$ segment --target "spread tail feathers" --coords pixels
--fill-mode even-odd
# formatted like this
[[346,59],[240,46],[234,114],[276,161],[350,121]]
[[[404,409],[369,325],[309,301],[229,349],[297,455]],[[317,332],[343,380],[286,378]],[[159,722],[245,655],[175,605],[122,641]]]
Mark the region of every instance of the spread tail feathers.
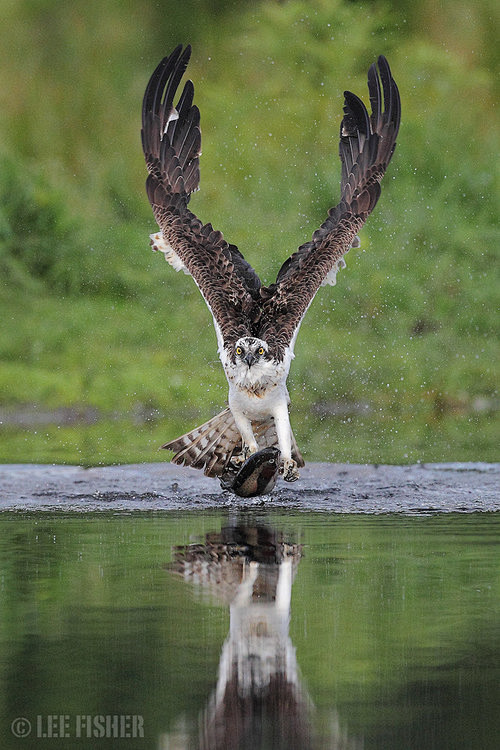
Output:
[[[242,441],[230,409],[227,408],[202,425],[183,435],[165,444],[161,447],[174,452],[173,463],[190,466],[197,469],[203,469],[205,474],[212,477],[221,475],[227,467],[233,456],[238,456],[242,451]],[[253,424],[254,433],[260,447],[277,446],[277,438],[272,419],[262,422]],[[298,466],[304,466],[304,462],[292,434],[292,455]]]

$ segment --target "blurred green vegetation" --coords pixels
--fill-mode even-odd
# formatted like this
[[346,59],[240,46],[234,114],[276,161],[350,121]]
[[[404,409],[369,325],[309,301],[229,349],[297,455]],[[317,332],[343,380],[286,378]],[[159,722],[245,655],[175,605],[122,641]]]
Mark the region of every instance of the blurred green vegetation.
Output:
[[[367,98],[366,71],[380,52],[387,56],[401,91],[403,116],[397,151],[383,184],[381,201],[361,234],[362,248],[351,251],[336,288],[321,290],[302,325],[290,378],[294,428],[307,460],[395,462],[498,459],[499,408],[497,315],[498,305],[498,5],[494,0],[397,3],[332,0],[241,2],[190,1],[161,3],[108,1],[0,0],[3,22],[1,27],[0,186],[0,382],[1,460],[100,463],[166,459],[156,446],[218,411],[225,404],[226,384],[217,356],[211,318],[193,283],[149,251],[148,234],[156,228],[144,190],[145,171],[139,137],[141,100],[145,85],[158,60],[180,42],[194,44],[190,70],[202,116],[203,146],[201,189],[192,199],[192,209],[234,241],[268,284],[285,258],[315,230],[339,196],[338,129],[345,87]],[[39,426],[19,425],[19,410],[30,408]],[[51,409],[69,408],[72,419],[51,419]]]

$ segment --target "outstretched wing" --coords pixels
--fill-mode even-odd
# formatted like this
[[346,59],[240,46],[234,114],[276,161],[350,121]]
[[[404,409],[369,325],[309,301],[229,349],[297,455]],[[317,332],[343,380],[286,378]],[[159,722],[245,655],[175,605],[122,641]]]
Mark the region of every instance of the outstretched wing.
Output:
[[314,234],[311,241],[301,246],[283,265],[278,274],[276,283],[261,290],[264,301],[259,333],[269,344],[277,359],[283,359],[287,347],[292,346],[304,314],[321,285],[327,283],[335,284],[336,271],[345,265],[343,257],[351,247],[357,245],[357,234],[376,205],[381,190],[380,183],[395,149],[400,120],[400,101],[399,92],[385,57],[379,56],[377,69],[374,63],[368,71],[368,86],[372,112],[370,117],[363,102],[353,93],[345,91],[344,117],[341,124],[339,151],[342,167],[340,203],[329,211],[328,218]]
[[166,258],[176,270],[182,269],[193,277],[213,315],[220,344],[228,347],[243,335],[249,334],[253,323],[260,315],[259,301],[260,279],[235,246],[227,243],[220,232],[214,230],[211,224],[204,224],[187,208],[191,193],[198,189],[201,138],[199,109],[193,103],[194,88],[191,81],[187,81],[175,107],[174,98],[190,57],[192,48],[179,45],[170,55],[162,60],[152,75],[144,95],[142,115],[142,143],[149,175],[146,182],[146,190],[161,232],[151,236],[153,248],[164,252]]

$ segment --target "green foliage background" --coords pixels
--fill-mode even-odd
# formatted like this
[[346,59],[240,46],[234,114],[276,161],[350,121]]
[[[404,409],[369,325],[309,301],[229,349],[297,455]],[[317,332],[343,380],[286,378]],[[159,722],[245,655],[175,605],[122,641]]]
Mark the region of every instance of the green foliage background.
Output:
[[225,380],[218,360],[211,318],[193,283],[148,251],[148,234],[156,228],[144,190],[145,171],[139,137],[141,100],[145,85],[158,60],[180,42],[194,45],[190,70],[202,116],[203,149],[201,191],[192,198],[193,210],[235,242],[268,284],[285,258],[314,231],[339,196],[338,129],[345,87],[367,98],[365,72],[379,53],[387,55],[401,91],[403,116],[397,151],[384,183],[380,203],[362,233],[362,248],[351,251],[335,288],[320,291],[302,326],[290,379],[295,432],[308,460],[399,462],[458,460],[498,460],[498,136],[498,4],[494,1],[349,2],[342,0],[264,2],[73,0],[1,0],[0,62],[2,71],[0,118],[0,358],[1,460],[99,463],[165,459],[156,446],[221,409],[226,397]]

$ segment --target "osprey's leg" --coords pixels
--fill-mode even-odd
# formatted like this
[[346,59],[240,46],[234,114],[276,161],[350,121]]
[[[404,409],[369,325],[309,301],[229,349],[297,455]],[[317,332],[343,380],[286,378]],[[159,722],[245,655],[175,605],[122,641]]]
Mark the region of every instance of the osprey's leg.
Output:
[[244,462],[248,457],[250,455],[258,451],[258,445],[255,438],[250,420],[241,413],[233,413],[235,423],[240,433],[242,440],[242,453],[232,459],[233,463],[239,464]]
[[278,440],[278,444],[283,464],[283,477],[285,481],[296,481],[299,477],[299,473],[296,461],[291,457],[292,450],[291,429],[287,405],[285,403],[278,406],[274,413],[274,420],[276,432]]

